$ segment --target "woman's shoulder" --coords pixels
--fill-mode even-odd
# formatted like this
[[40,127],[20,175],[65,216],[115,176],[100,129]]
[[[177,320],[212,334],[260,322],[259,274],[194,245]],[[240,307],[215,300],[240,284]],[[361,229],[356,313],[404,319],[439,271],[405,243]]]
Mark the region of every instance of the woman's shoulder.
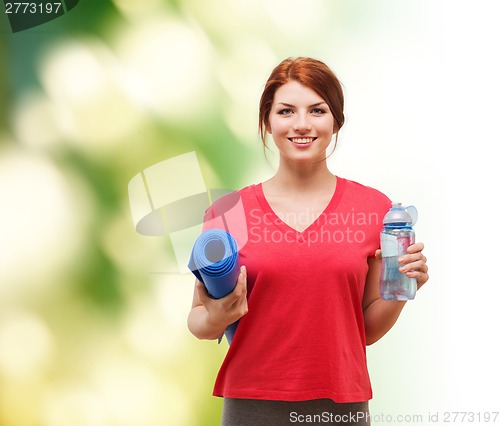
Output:
[[224,204],[238,198],[245,197],[253,193],[255,188],[258,184],[250,184],[239,189],[220,189],[211,191],[212,201],[213,204],[220,203]]
[[374,202],[380,203],[384,205],[391,205],[391,201],[389,197],[385,194],[379,190],[375,188],[350,179],[343,178],[345,186],[347,190],[351,195],[364,200]]
[[213,211],[216,214],[220,214],[226,212],[230,210],[235,206],[243,201],[243,202],[253,196],[256,185],[255,184],[251,184],[236,190],[222,189],[211,192],[212,200],[211,204],[209,209]]

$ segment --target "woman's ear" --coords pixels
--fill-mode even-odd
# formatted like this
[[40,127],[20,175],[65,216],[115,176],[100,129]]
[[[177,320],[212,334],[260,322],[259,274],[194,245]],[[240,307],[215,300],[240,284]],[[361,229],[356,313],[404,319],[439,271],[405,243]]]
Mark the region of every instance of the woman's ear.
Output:
[[334,118],[333,130],[333,134],[334,136],[337,132],[338,134],[339,129],[337,125],[337,123],[335,119]]

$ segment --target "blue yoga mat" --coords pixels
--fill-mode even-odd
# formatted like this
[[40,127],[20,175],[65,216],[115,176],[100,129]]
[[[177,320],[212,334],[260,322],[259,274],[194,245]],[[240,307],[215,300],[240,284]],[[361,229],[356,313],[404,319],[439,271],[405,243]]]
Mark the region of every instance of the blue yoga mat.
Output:
[[[204,284],[210,296],[216,299],[221,298],[232,292],[236,285],[240,269],[239,264],[238,247],[236,241],[232,235],[224,230],[214,228],[203,232],[197,239],[194,244],[188,266],[197,279]],[[235,332],[238,321],[228,326],[224,333],[230,345]]]

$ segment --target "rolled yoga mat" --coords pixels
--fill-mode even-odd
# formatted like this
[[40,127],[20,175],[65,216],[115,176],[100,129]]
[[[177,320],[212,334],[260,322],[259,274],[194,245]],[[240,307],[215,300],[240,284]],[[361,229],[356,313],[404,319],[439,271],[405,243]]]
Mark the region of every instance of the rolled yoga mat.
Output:
[[[215,228],[204,231],[197,239],[194,244],[188,266],[197,279],[203,283],[211,297],[218,299],[223,297],[232,292],[236,285],[239,273],[239,264],[238,247],[236,241],[232,235],[224,230]],[[230,345],[238,323],[238,320],[228,326],[224,333]]]

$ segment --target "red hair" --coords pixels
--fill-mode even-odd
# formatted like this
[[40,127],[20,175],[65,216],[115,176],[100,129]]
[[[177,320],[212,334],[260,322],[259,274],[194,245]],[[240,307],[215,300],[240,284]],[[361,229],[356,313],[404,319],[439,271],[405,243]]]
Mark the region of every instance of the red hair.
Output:
[[344,105],[344,100],[342,88],[339,80],[329,67],[321,61],[315,59],[304,57],[284,59],[279,65],[275,67],[266,83],[265,87],[260,100],[259,115],[259,131],[265,147],[265,134],[269,125],[269,118],[276,91],[290,80],[294,80],[315,91],[327,104],[334,117],[334,133],[337,133],[343,125],[345,120],[343,111]]

